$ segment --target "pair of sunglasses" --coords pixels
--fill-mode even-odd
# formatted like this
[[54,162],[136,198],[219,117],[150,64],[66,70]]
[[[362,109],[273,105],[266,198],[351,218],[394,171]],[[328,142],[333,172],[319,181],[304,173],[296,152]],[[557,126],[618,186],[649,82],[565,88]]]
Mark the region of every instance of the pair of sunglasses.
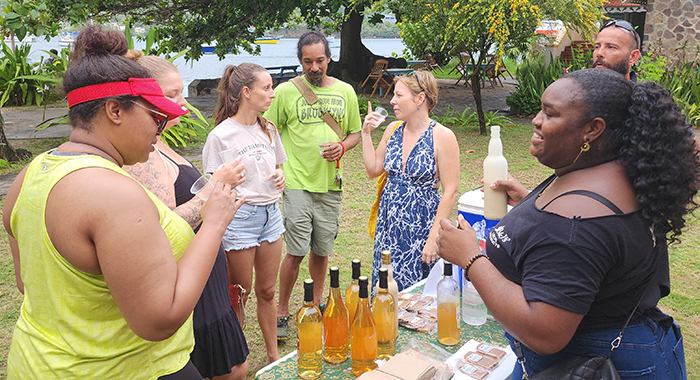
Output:
[[426,92],[425,91],[422,85],[416,72],[414,70],[413,74],[415,77],[418,85],[422,92]]
[[147,107],[136,101],[131,100],[131,102],[144,109],[154,114],[152,116],[156,123],[158,128],[157,133],[161,134],[165,128],[166,125],[169,120],[169,116],[160,112],[154,110]]
[[640,38],[634,27],[629,21],[623,20],[611,19],[604,23],[602,27],[599,30],[599,32],[606,28],[610,26],[614,26],[625,30],[633,34],[636,44],[638,50],[641,44]]

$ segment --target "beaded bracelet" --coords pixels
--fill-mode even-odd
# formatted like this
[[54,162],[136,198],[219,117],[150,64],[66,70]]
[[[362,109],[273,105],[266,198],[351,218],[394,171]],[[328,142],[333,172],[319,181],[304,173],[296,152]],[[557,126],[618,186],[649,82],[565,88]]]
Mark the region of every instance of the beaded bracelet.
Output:
[[470,281],[468,274],[468,272],[470,268],[477,259],[484,257],[488,259],[490,258],[485,254],[486,253],[481,252],[470,259],[470,260],[467,264],[464,269],[464,278],[468,281]]

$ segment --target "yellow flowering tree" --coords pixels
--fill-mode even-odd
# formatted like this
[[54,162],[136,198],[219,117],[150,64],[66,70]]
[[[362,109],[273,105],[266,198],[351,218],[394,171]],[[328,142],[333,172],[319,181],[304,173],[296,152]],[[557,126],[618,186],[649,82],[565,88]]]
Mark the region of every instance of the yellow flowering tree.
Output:
[[526,51],[537,27],[543,18],[562,20],[567,27],[578,31],[585,37],[591,37],[595,31],[595,23],[603,17],[600,10],[604,0],[393,0],[389,0],[389,6],[396,14],[404,42],[413,53],[431,52],[439,57],[461,56],[467,60],[470,70],[469,77],[480,123],[480,134],[485,135],[487,131],[481,101],[480,87],[485,66],[491,59],[490,55],[495,56],[494,62],[501,62],[500,58],[509,50]]

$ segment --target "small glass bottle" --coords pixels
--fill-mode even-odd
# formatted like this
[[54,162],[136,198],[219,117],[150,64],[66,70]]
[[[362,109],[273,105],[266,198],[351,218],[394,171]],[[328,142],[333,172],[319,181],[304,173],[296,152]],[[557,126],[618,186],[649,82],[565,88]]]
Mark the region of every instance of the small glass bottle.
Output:
[[438,341],[444,345],[450,346],[459,344],[460,340],[460,330],[459,326],[460,320],[460,296],[459,285],[452,275],[452,264],[445,262],[444,265],[443,278],[438,282],[437,289],[438,317]]
[[298,376],[302,379],[316,379],[321,375],[322,369],[323,330],[322,325],[322,318],[320,310],[314,305],[313,288],[314,284],[312,279],[308,279],[304,281],[304,304],[298,312],[296,316],[296,323],[298,330],[297,340],[298,368]]
[[393,296],[388,289],[388,270],[383,267],[379,269],[379,288],[373,300],[372,307],[372,311],[376,326],[378,349],[378,359],[385,359],[387,360],[396,355],[396,349],[397,327],[395,323],[396,317],[396,302]]
[[323,332],[324,340],[323,357],[325,361],[334,364],[342,363],[349,357],[349,326],[347,309],[341,297],[339,286],[339,267],[330,267],[330,289],[323,317]]
[[359,279],[360,275],[361,263],[359,259],[352,259],[352,280],[345,293],[345,301],[348,312],[349,325],[352,326],[357,308],[359,295]]
[[374,319],[372,313],[368,297],[369,293],[368,288],[368,278],[362,275],[359,279],[359,300],[356,315],[351,328],[351,354],[352,362],[351,369],[353,374],[357,377],[368,371],[378,368],[375,362],[377,358],[377,337]]
[[[398,303],[398,286],[393,276],[393,268],[391,264],[391,252],[388,250],[384,250],[382,253],[382,264],[381,268],[386,268],[388,271],[387,283],[389,292],[393,297],[395,303]],[[375,290],[375,294],[378,294],[379,290],[379,284],[378,282]],[[396,316],[396,328],[398,332],[398,313]]]

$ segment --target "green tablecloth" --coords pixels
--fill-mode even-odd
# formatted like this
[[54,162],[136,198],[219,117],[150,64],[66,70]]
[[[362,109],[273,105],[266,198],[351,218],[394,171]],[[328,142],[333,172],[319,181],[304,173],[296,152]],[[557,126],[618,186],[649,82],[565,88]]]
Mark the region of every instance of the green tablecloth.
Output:
[[[506,346],[508,343],[503,335],[503,331],[499,324],[493,321],[490,321],[485,324],[480,326],[471,326],[461,321],[460,331],[461,335],[460,344],[453,346],[444,346],[439,343],[437,339],[437,334],[430,334],[418,332],[401,327],[399,327],[399,335],[397,341],[397,352],[401,352],[406,344],[413,338],[419,341],[429,342],[442,348],[451,353],[455,353],[461,346],[471,339],[488,342],[500,346]],[[285,379],[297,379],[297,359],[296,350],[277,362],[260,370],[256,375],[256,379],[262,380]],[[322,379],[354,379],[351,369],[351,360],[349,357],[345,362],[338,364],[330,364],[323,361]],[[423,286],[414,288],[413,292],[419,293],[423,291]]]

